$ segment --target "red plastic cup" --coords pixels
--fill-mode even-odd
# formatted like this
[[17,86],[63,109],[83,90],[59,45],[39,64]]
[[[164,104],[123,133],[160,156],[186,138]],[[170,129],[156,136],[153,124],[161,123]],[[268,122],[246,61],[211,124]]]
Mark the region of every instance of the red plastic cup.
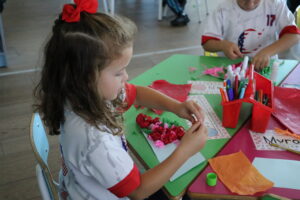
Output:
[[238,122],[240,111],[242,105],[242,101],[240,100],[233,100],[235,101],[225,102],[222,103],[223,107],[222,125],[227,128],[235,128]]

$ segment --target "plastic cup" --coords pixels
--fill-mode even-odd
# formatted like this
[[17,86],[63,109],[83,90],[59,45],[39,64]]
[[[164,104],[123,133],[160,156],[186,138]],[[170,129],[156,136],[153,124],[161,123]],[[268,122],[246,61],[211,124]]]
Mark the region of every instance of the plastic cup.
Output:
[[217,183],[217,174],[213,173],[208,173],[206,177],[206,179],[207,185],[211,186],[215,186]]

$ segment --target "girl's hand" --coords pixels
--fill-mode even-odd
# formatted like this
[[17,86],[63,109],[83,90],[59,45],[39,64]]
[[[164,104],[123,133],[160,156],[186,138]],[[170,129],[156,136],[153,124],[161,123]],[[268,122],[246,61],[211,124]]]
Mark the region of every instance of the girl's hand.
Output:
[[174,111],[174,113],[178,115],[179,117],[184,118],[192,122],[193,125],[196,122],[200,122],[200,124],[203,124],[204,119],[204,115],[202,110],[200,106],[195,102],[190,100],[191,101],[186,101],[179,104],[179,105]]
[[193,155],[201,150],[204,146],[206,142],[208,133],[207,128],[203,125],[200,124],[200,122],[196,122],[196,123],[191,126],[191,127],[185,134],[182,138],[180,144],[178,148],[179,151],[182,151],[183,155],[189,157],[193,156]]

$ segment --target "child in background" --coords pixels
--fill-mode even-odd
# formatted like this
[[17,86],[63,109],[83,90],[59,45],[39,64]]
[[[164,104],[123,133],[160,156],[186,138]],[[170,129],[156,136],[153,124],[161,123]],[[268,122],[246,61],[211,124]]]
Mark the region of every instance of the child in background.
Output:
[[[99,199],[104,200],[129,199],[144,199],[159,190],[185,161],[200,150],[204,146],[208,132],[202,123],[203,119],[201,108],[194,101],[179,102],[164,95],[148,87],[136,86],[126,82],[128,78],[126,68],[132,56],[133,46],[133,36],[136,31],[135,25],[126,18],[112,17],[106,14],[96,13],[98,5],[96,0],[75,0],[76,5],[70,4],[65,5],[62,13],[56,21],[52,31],[52,35],[45,48],[45,62],[43,67],[41,80],[35,91],[38,101],[36,109],[40,112],[51,136],[60,134],[60,144],[63,162],[60,177],[61,199]],[[129,108],[133,103],[139,105],[173,112],[180,117],[185,118],[193,122],[192,126],[185,134],[176,150],[163,162],[141,175],[128,153],[122,123],[122,111]]]
[[252,62],[257,70],[261,69],[268,66],[270,58],[277,58],[276,54],[288,49],[297,43],[300,39],[299,35],[300,31],[295,24],[293,15],[287,7],[285,0],[224,0],[210,17],[209,15],[206,25],[205,30],[202,36],[202,42],[203,48],[207,51],[215,52],[222,51],[229,59],[234,59],[242,57],[246,55],[253,57]]
[[186,3],[186,0],[164,0],[163,3],[163,5],[167,4],[169,8],[173,11],[176,16],[176,18],[170,22],[171,26],[184,26],[188,24],[190,20],[188,16],[184,11]]

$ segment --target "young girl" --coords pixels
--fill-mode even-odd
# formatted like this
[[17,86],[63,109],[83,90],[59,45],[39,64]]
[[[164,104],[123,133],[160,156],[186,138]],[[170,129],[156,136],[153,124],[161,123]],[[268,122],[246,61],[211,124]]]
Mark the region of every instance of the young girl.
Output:
[[[126,68],[132,56],[133,36],[136,30],[135,26],[129,19],[108,16],[104,14],[96,13],[97,6],[97,0],[77,0],[75,5],[65,5],[62,13],[56,21],[54,26],[52,35],[45,48],[45,62],[43,67],[41,80],[36,89],[36,95],[38,99],[37,110],[42,114],[45,124],[48,128],[51,135],[60,135],[60,141],[63,163],[60,179],[61,195],[62,199],[101,199],[105,200],[124,199],[143,199],[154,193],[162,187],[185,161],[203,147],[207,136],[206,128],[201,124],[203,118],[200,107],[196,103],[189,101],[182,103],[168,97],[147,87],[135,86],[126,82],[128,78]],[[132,159],[127,152],[126,143],[123,133],[121,110],[128,109],[133,103],[138,105],[167,110],[173,112],[179,116],[195,122],[182,139],[180,144],[170,157],[155,167],[144,173],[140,174]],[[196,121],[193,120],[195,115]]]

